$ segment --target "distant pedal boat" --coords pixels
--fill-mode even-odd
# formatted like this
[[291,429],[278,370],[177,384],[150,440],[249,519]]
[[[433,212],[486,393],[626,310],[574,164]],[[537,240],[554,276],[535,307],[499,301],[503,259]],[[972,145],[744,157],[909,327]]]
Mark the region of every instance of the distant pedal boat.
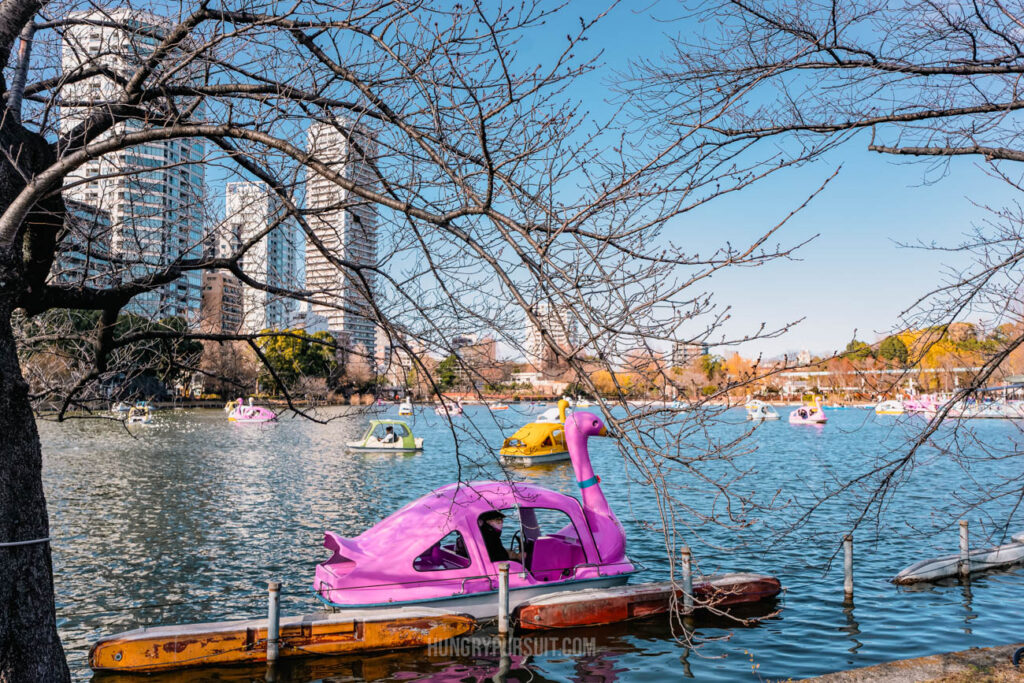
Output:
[[789,423],[793,424],[812,425],[823,424],[827,422],[827,418],[820,404],[820,397],[815,396],[813,406],[801,406],[790,413],[789,418]]
[[536,421],[526,424],[509,437],[505,439],[499,452],[503,463],[515,465],[528,465],[566,460],[570,458],[565,439],[564,423],[569,401],[561,400],[557,409],[552,409],[539,416]]
[[761,401],[755,400],[746,404],[745,408],[747,412],[746,417],[747,421],[766,421],[779,420],[780,416],[773,406]]
[[904,405],[901,401],[895,400],[887,400],[881,402],[875,406],[875,413],[879,415],[903,415],[906,411]]
[[250,402],[247,406],[242,399],[238,398],[235,406],[228,414],[228,420],[232,422],[241,423],[262,423],[276,420],[278,416],[274,411],[268,408],[254,405]]
[[[347,446],[349,450],[357,452],[415,452],[423,450],[423,439],[414,437],[411,429],[405,422],[398,420],[372,420],[369,427],[362,440],[355,442],[349,442]],[[395,436],[395,441],[385,441],[389,425]]]

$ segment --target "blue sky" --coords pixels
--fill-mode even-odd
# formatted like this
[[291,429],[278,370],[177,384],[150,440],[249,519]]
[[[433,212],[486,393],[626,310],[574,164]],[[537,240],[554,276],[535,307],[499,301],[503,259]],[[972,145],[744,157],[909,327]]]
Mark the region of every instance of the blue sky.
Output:
[[[946,246],[956,245],[987,214],[972,202],[998,207],[1014,202],[1015,194],[1007,185],[984,174],[979,159],[964,157],[953,160],[944,176],[926,163],[905,161],[867,151],[867,133],[815,164],[774,176],[768,181],[715,202],[674,223],[669,231],[675,242],[704,251],[713,249],[729,238],[735,244],[755,238],[804,200],[838,165],[843,167],[837,178],[779,234],[783,242],[796,243],[816,234],[820,235],[796,254],[797,261],[777,261],[766,266],[715,275],[708,285],[720,306],[731,306],[732,317],[722,333],[741,337],[757,329],[762,322],[773,328],[804,317],[804,321],[782,338],[747,343],[733,348],[748,356],[774,356],[805,348],[819,354],[844,347],[853,336],[872,343],[894,328],[902,311],[941,282],[943,265],[962,268],[967,260],[961,255],[898,247],[896,243],[933,242]],[[677,31],[700,32],[702,26],[689,20],[666,22],[651,18],[650,10],[664,17],[678,11],[675,3],[654,3],[634,12],[622,5],[594,28],[586,50],[604,49],[601,69],[587,78],[574,93],[597,115],[608,111],[607,74],[626,67],[632,58],[655,58],[669,45],[665,35]],[[521,46],[521,57],[542,59],[542,55],[565,44],[567,31],[578,28],[578,13],[597,10],[597,3],[580,3]]]

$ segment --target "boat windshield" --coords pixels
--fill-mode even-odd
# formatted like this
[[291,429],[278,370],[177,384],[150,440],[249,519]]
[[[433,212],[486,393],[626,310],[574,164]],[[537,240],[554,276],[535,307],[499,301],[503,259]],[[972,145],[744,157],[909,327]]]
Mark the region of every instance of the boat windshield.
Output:
[[372,426],[368,431],[365,438],[373,437],[379,441],[384,441],[388,427],[392,428],[394,433],[398,439],[403,439],[411,434],[408,429],[404,424],[386,423],[378,423]]
[[[569,515],[564,511],[552,508],[524,507],[504,509],[500,511],[505,517],[500,534],[496,534],[491,543],[485,543],[484,555],[489,555],[492,562],[507,560],[495,542],[500,538],[500,544],[514,561],[518,559],[528,571],[538,578],[549,580],[561,577],[577,565],[585,562],[585,554],[577,531]],[[481,528],[487,522],[479,521]]]

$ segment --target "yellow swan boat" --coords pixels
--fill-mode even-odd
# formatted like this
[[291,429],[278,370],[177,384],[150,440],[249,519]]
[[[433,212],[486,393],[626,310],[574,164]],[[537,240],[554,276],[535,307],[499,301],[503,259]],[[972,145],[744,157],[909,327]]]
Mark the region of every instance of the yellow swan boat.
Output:
[[528,466],[533,464],[551,462],[570,459],[565,440],[564,427],[568,402],[562,399],[558,404],[557,415],[553,415],[554,410],[544,414],[535,421],[525,425],[511,436],[505,439],[499,452],[503,463]]

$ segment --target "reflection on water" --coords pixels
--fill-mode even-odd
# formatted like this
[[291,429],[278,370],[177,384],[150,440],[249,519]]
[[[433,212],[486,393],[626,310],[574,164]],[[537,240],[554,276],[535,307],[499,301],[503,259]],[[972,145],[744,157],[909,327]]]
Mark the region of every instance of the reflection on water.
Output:
[[[47,495],[51,513],[59,625],[76,679],[90,680],[85,654],[96,637],[141,626],[250,617],[264,614],[266,581],[283,580],[282,611],[295,614],[317,608],[309,587],[315,564],[327,557],[321,543],[324,529],[354,536],[410,500],[450,481],[500,477],[495,448],[527,416],[509,411],[500,415],[473,406],[454,432],[430,411],[421,411],[410,421],[416,435],[427,439],[422,455],[348,454],[342,444],[359,439],[372,415],[347,408],[320,412],[331,419],[325,426],[287,417],[266,426],[229,424],[221,411],[158,412],[155,425],[129,433],[110,422],[41,423]],[[963,481],[961,471],[938,463],[906,482],[900,496],[881,513],[879,544],[858,538],[856,606],[844,602],[836,571],[822,575],[855,511],[845,503],[825,506],[804,534],[773,543],[761,524],[738,533],[714,528],[687,540],[702,571],[753,570],[776,574],[787,589],[782,603],[761,607],[778,615],[748,624],[727,617],[687,619],[673,627],[667,618],[569,632],[593,640],[594,650],[584,653],[510,651],[504,666],[499,652],[441,657],[424,650],[366,656],[286,661],[276,667],[271,678],[289,682],[329,680],[572,681],[751,680],[807,676],[904,657],[1020,640],[1018,601],[1024,587],[1022,570],[905,589],[887,582],[899,569],[922,558],[956,550],[956,534],[930,539],[916,531],[935,523],[937,502]],[[864,411],[833,411],[825,428],[790,426],[784,420],[756,426],[753,450],[742,463],[755,472],[743,483],[769,495],[805,500],[835,478],[847,475],[887,451],[881,442],[892,437],[892,427]],[[628,481],[613,441],[594,440],[590,449],[605,492],[628,530],[630,555],[649,568],[643,581],[668,578],[664,539],[646,523],[658,519],[658,502],[648,489]],[[119,682],[266,681],[265,667],[176,672],[157,676],[101,677]],[[576,495],[578,491],[568,462],[512,471],[511,476]],[[696,510],[709,509],[715,500],[691,480],[674,481]],[[1008,462],[973,465],[971,476],[983,484]],[[714,427],[712,437],[732,437],[748,428],[739,412],[735,423]],[[1016,431],[998,423],[978,426],[1003,439],[1015,439]],[[463,458],[452,457],[456,442]]]

